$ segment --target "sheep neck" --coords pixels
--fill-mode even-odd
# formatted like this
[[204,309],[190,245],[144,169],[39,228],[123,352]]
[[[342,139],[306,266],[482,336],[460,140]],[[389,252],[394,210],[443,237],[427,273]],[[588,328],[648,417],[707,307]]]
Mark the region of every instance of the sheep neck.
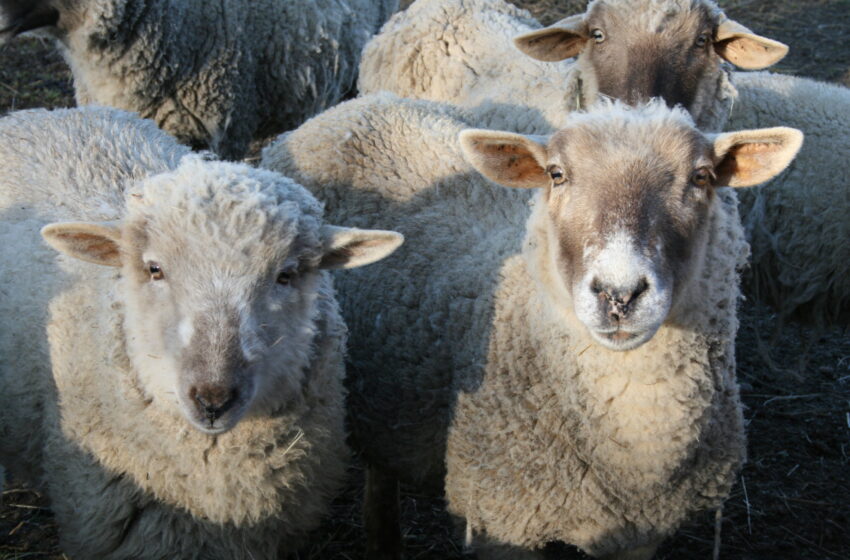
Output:
[[645,472],[655,473],[657,484],[665,484],[694,454],[721,392],[735,388],[733,342],[737,325],[734,314],[737,292],[736,260],[728,258],[728,247],[718,241],[726,227],[738,232],[734,195],[716,203],[709,227],[705,266],[692,280],[668,320],[650,341],[633,351],[613,352],[594,342],[572,312],[568,294],[555,275],[551,251],[551,238],[543,204],[538,203],[529,219],[524,258],[528,273],[536,288],[526,301],[524,332],[529,333],[531,347],[542,348],[536,370],[542,387],[564,387],[562,391],[553,391],[561,410],[574,425],[567,432],[576,435],[576,451],[590,464],[609,474],[611,481],[628,481],[636,470],[642,473],[641,485],[646,484]]
[[[167,505],[217,523],[254,524],[273,517],[284,519],[300,515],[286,510],[287,504],[300,503],[316,482],[302,474],[320,466],[330,468],[331,477],[320,484],[336,485],[341,474],[344,454],[341,397],[328,396],[328,385],[337,385],[337,394],[342,394],[339,355],[343,334],[327,327],[329,308],[322,313],[307,377],[315,383],[303,386],[302,398],[269,415],[245,417],[232,431],[213,437],[193,429],[175,408],[151,399],[140,386],[127,352],[123,305],[117,287],[121,280],[114,276],[103,281],[81,283],[55,299],[51,306],[50,338],[54,364],[53,373],[61,403],[61,430],[69,440],[75,442],[96,458],[98,466],[132,480],[141,490]],[[80,357],[79,346],[98,350]],[[222,509],[223,499],[234,506]]]

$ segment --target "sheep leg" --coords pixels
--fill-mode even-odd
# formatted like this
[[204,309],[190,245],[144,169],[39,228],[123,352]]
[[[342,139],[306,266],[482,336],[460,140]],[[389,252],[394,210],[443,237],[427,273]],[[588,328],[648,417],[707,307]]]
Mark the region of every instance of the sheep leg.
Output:
[[401,557],[402,547],[400,527],[399,496],[399,483],[396,477],[382,470],[370,465],[367,469],[367,476],[364,503],[364,523],[366,534],[366,559],[371,560],[395,560]]

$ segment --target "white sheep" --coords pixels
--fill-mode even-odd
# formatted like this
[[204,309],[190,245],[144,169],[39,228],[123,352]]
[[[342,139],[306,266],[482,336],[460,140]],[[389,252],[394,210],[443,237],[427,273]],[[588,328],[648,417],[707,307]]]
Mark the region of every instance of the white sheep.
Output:
[[846,159],[850,151],[850,91],[845,87],[802,78],[762,72],[736,74],[733,80],[740,94],[727,123],[730,128],[785,125],[805,130],[808,139],[794,162],[787,171],[760,189],[751,189],[741,193],[741,214],[752,250],[751,267],[746,278],[747,291],[759,299],[770,303],[784,315],[802,319],[815,324],[850,324],[850,226],[850,168]]
[[[350,405],[354,436],[369,465],[365,512],[371,557],[397,553],[399,536],[392,532],[396,479],[439,485],[444,474],[449,511],[466,519],[470,533],[494,543],[532,549],[557,539],[575,544],[596,557],[646,558],[691,512],[719,506],[728,495],[744,456],[744,433],[734,365],[738,271],[748,254],[732,188],[761,182],[785,168],[801,144],[800,131],[778,128],[703,136],[682,109],[671,110],[659,103],[631,110],[618,103],[570,116],[567,126],[547,141],[511,133],[468,130],[459,110],[425,101],[401,100],[387,93],[347,102],[312,119],[265,150],[262,165],[289,174],[326,202],[328,216],[360,226],[390,225],[405,234],[406,244],[392,260],[337,280],[343,312],[351,331]],[[516,189],[496,187],[475,173],[461,153],[486,176]],[[537,189],[529,215],[529,189]]]
[[[385,90],[402,96],[448,102],[474,110],[476,123],[531,133],[547,133],[560,127],[567,113],[595,102],[599,94],[635,102],[645,97],[646,88],[661,87],[650,96],[663,96],[673,105],[679,102],[691,111],[701,129],[720,130],[736,95],[724,72],[718,72],[724,59],[746,69],[764,68],[776,62],[788,52],[785,45],[757,35],[724,15],[711,0],[597,0],[590,3],[585,14],[574,15],[544,29],[528,13],[501,0],[420,0],[393,16],[363,50],[358,87],[363,94]],[[590,37],[591,28],[604,26],[610,37],[603,47]],[[699,48],[684,50],[679,45],[700,41]],[[675,43],[679,49],[669,49],[664,42]]]
[[[787,46],[755,34],[726,17],[711,0],[594,0],[583,14],[573,15],[543,29],[500,0],[465,0],[455,3],[440,0],[419,0],[406,12],[398,13],[366,47],[361,65],[361,90],[388,89],[402,95],[449,101],[469,109],[470,119],[479,124],[529,133],[548,133],[557,129],[567,112],[595,100],[598,94],[634,102],[659,95],[671,105],[682,103],[703,131],[720,131],[729,120],[729,129],[784,124],[806,130],[812,139],[802,150],[791,169],[765,188],[742,193],[742,214],[753,249],[752,270],[744,284],[748,293],[774,306],[785,316],[796,316],[818,324],[847,323],[850,316],[850,248],[847,244],[846,195],[850,186],[843,171],[850,141],[850,92],[843,88],[776,74],[728,72],[724,60],[743,68],[759,69],[777,62],[787,51]],[[520,58],[513,44],[537,60]]]
[[299,185],[275,173],[193,155],[150,122],[109,108],[19,112],[0,120],[0,209],[0,255],[3,296],[0,302],[0,462],[13,473],[44,485],[60,528],[60,546],[73,557],[105,559],[273,559],[295,548],[319,521],[342,482],[348,455],[343,424],[343,358],[346,334],[327,269],[363,265],[389,254],[402,240],[396,233],[362,231],[323,225],[322,206]]
[[397,0],[238,0],[212,3],[201,0],[151,3],[146,0],[0,0],[0,40],[31,30],[54,39],[73,72],[77,103],[107,105],[136,112],[194,147],[208,147],[229,160],[243,157],[252,139],[294,128],[308,117],[339,101],[354,88],[360,53],[366,41],[397,8]]

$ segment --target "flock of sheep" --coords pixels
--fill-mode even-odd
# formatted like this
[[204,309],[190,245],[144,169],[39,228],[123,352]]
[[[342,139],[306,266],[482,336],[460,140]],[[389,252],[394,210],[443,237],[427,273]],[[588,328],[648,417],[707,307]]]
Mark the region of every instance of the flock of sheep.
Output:
[[[0,318],[0,488],[4,468],[45,488],[59,524],[61,546],[73,559],[282,558],[307,542],[343,484],[351,443],[368,463],[364,518],[368,559],[394,559],[404,554],[397,509],[399,481],[443,492],[467,544],[482,558],[534,558],[549,541],[563,541],[599,558],[645,560],[696,511],[718,509],[727,498],[747,453],[735,367],[739,275],[750,265],[748,289],[786,315],[826,325],[850,319],[846,154],[850,152],[850,95],[845,89],[795,77],[731,71],[769,68],[788,48],[727,18],[711,0],[593,0],[585,11],[544,29],[525,12],[499,0],[418,0],[398,14],[395,0],[238,1],[0,0],[0,41],[28,32],[54,38],[73,72],[79,109],[19,111],[0,118]],[[252,141],[286,131],[263,151],[258,168],[241,162]]]

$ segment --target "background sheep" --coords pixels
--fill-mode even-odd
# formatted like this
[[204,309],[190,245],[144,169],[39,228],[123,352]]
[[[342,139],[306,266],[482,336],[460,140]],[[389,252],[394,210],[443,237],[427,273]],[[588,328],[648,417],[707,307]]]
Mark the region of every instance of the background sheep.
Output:
[[[728,59],[743,68],[764,68],[781,59],[788,50],[783,44],[756,35],[728,18],[710,0],[598,0],[590,3],[586,13],[572,16],[544,29],[528,13],[500,0],[417,0],[405,11],[397,13],[364,48],[358,87],[363,94],[386,89],[402,96],[448,102],[475,109],[477,122],[492,126],[539,133],[551,132],[561,125],[566,113],[594,102],[599,93],[635,102],[647,88],[661,84],[662,90],[655,93],[687,107],[702,129],[720,130],[736,95],[724,72],[719,72],[721,62]],[[645,48],[615,50],[595,48],[585,21],[603,19],[615,26],[622,45],[646,42]],[[665,39],[679,46],[688,40],[705,41],[697,51],[660,49],[655,34],[644,33],[642,22],[656,31],[663,20]],[[516,37],[518,48],[541,61],[524,58],[512,42]],[[629,60],[628,53],[644,56],[642,60]],[[612,74],[620,83],[608,79]],[[499,109],[506,103],[510,110]],[[528,109],[519,113],[515,107]]]
[[760,72],[736,74],[734,80],[740,96],[729,118],[729,128],[784,125],[796,127],[806,132],[807,140],[798,157],[788,170],[763,188],[741,192],[741,213],[752,250],[751,269],[748,273],[747,290],[760,300],[769,302],[785,316],[794,316],[819,324],[850,325],[850,183],[847,156],[850,152],[850,93],[846,88],[803,78]]
[[293,0],[231,1],[213,4],[202,0],[186,0],[151,3],[144,0],[3,0],[0,4],[0,38],[32,30],[55,39],[74,74],[77,103],[107,105],[138,112],[192,147],[208,147],[230,160],[244,156],[251,139],[296,127],[306,118],[336,103],[354,88],[361,47],[397,7],[397,0],[318,0],[307,2]]
[[[43,482],[60,525],[62,545],[71,556],[82,558],[270,559],[295,548],[308,530],[316,526],[341,482],[347,458],[343,426],[343,352],[346,337],[326,268],[357,266],[385,256],[401,242],[393,232],[366,232],[322,225],[322,206],[300,186],[281,176],[241,165],[204,161],[148,122],[114,110],[92,109],[21,112],[0,120],[1,253],[4,296],[0,301],[4,326],[0,331],[0,461],[15,474]],[[41,243],[40,228],[47,243],[65,255],[60,258]]]
[[[392,556],[399,545],[392,533],[396,479],[439,486],[445,468],[448,509],[467,519],[469,530],[503,544],[535,549],[554,539],[574,543],[595,556],[645,558],[694,510],[717,507],[726,498],[743,456],[743,427],[733,367],[737,272],[747,253],[733,192],[718,185],[747,186],[781,171],[799,147],[800,132],[778,129],[726,134],[709,141],[697,133],[686,114],[657,104],[631,112],[616,104],[589,115],[577,115],[545,145],[515,134],[471,130],[460,136],[465,154],[487,176],[519,189],[499,189],[474,174],[462,157],[456,136],[466,126],[457,110],[421,101],[405,101],[386,94],[345,103],[306,123],[264,151],[263,165],[289,173],[327,202],[329,216],[372,227],[388,223],[404,232],[408,241],[393,261],[339,279],[340,299],[352,333],[350,388],[354,434],[369,465],[366,512],[372,557]],[[648,250],[638,256],[629,242],[595,245],[650,222],[640,241]],[[540,187],[529,218],[527,188]],[[660,188],[676,205],[651,198]]]

